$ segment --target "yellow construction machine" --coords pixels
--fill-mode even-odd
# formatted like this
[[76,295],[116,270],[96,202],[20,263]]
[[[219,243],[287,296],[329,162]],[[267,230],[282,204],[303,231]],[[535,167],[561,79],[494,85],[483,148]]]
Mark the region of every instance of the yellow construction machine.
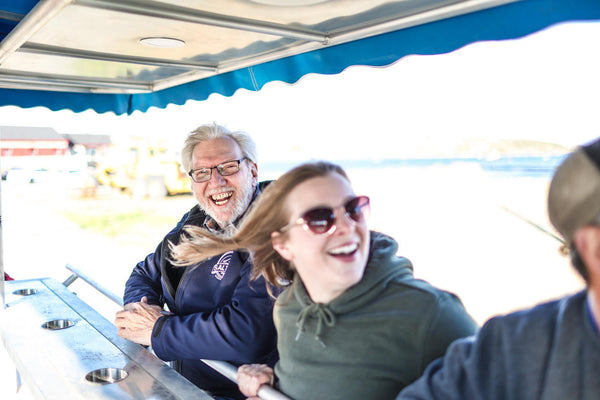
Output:
[[179,154],[169,150],[163,142],[155,143],[141,139],[133,138],[125,144],[115,144],[109,151],[107,155],[98,165],[96,171],[96,178],[100,184],[107,185],[128,193],[137,198],[161,198],[165,196],[190,193],[190,181],[180,162]]

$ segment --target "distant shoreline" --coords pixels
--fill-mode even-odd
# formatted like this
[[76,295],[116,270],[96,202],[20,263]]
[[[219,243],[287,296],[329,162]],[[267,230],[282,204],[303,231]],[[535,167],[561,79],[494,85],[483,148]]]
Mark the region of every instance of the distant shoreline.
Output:
[[[346,169],[403,168],[422,168],[440,166],[448,166],[464,164],[478,165],[483,171],[492,173],[517,174],[521,176],[550,176],[566,155],[551,155],[549,156],[503,156],[492,159],[473,157],[438,157],[382,159],[344,160],[330,160]],[[260,164],[261,172],[270,173],[281,173],[309,160],[303,161],[278,161],[264,162]]]

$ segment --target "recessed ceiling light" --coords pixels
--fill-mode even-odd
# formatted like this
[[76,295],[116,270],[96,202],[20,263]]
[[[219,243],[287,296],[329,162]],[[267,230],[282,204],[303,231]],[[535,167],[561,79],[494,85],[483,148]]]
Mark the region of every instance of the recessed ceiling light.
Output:
[[181,47],[185,45],[184,41],[179,39],[164,37],[149,37],[140,39],[140,43],[147,46],[165,48],[170,48]]

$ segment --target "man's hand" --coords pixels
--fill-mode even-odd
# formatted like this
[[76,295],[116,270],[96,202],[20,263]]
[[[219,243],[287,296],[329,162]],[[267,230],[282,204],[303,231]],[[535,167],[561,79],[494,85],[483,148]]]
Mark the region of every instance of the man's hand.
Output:
[[114,324],[118,327],[118,333],[120,337],[124,338],[143,345],[151,346],[151,336],[153,328],[156,322],[162,315],[162,308],[156,305],[151,305],[147,303],[147,299],[144,295],[140,302],[127,304],[122,311],[117,311]]
[[258,391],[263,384],[272,385],[274,380],[274,370],[265,364],[246,364],[239,367],[237,373],[237,378],[239,390],[250,400],[261,400],[258,396]]

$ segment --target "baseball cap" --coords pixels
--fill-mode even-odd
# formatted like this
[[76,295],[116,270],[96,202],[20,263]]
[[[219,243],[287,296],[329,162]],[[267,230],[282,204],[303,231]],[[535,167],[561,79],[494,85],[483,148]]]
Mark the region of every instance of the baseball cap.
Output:
[[550,221],[565,240],[565,244],[569,246],[573,243],[574,235],[577,229],[594,221],[600,214],[600,140],[597,140],[588,145],[579,147],[567,157],[556,170],[550,185],[548,197],[548,209]]

